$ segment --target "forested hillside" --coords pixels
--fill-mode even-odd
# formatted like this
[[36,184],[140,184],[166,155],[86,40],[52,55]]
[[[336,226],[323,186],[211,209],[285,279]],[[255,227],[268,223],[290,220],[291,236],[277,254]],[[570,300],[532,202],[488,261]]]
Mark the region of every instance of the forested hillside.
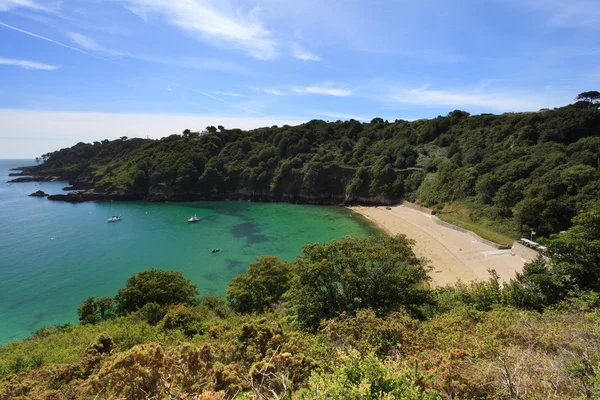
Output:
[[327,204],[355,203],[387,204],[406,199],[441,209],[449,203],[466,210],[468,219],[495,221],[514,233],[533,229],[543,236],[569,228],[571,218],[600,199],[600,111],[594,103],[583,101],[563,108],[530,113],[473,116],[458,110],[431,120],[389,122],[376,117],[369,123],[361,123],[355,120],[330,122],[314,120],[302,125],[264,128],[246,132],[241,130],[209,127],[201,133],[187,131],[160,140],[126,139],[80,144],[42,156],[45,162],[32,169],[36,174],[61,176],[99,193],[120,191],[150,200],[220,198],[236,195],[259,200],[300,201]]

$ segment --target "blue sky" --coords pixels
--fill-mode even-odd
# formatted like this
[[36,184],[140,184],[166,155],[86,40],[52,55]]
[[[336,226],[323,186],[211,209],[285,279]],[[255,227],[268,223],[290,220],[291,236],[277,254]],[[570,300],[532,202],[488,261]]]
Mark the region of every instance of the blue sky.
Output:
[[474,113],[528,111],[568,104],[579,92],[600,89],[600,0],[301,0],[0,0],[0,158],[30,157],[79,142],[124,136],[158,137],[211,125],[247,128],[286,123],[293,124],[313,119],[415,119],[441,116],[456,108]]

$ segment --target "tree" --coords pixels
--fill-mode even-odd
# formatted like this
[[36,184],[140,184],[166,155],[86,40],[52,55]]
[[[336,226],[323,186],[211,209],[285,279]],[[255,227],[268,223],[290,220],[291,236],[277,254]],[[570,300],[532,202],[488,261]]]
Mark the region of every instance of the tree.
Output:
[[96,300],[94,297],[89,297],[83,301],[81,306],[78,309],[78,314],[81,325],[90,324],[95,324],[99,322],[114,318],[115,314],[114,303],[112,297],[102,297]]
[[564,233],[555,235],[543,243],[547,246],[551,265],[555,273],[566,277],[570,289],[591,290],[600,293],[600,206],[573,218],[574,226]]
[[286,263],[285,261],[277,257],[269,256],[265,256],[258,259],[256,263],[251,263],[247,272],[236,277],[229,283],[229,289],[227,290],[226,297],[236,311],[246,313],[266,311],[271,307],[279,302],[284,293],[288,291],[293,277],[293,264]]
[[600,99],[600,92],[598,91],[586,91],[588,92],[583,92],[578,95],[575,99],[575,100],[588,102],[590,107],[595,104],[599,104],[598,103]]
[[357,310],[371,308],[379,315],[385,315],[403,307],[414,315],[420,315],[419,307],[430,302],[430,295],[423,283],[430,279],[427,274],[428,268],[425,261],[416,257],[412,249],[413,242],[401,235],[396,237],[364,238],[349,237],[326,244],[310,244],[303,247],[304,255],[297,258],[296,276],[289,291],[286,295],[290,306],[296,311],[298,321],[302,327],[317,329],[321,320],[335,317],[344,312],[352,314]]
[[175,271],[166,271],[154,269],[150,269],[141,272],[131,277],[127,280],[126,287],[119,290],[115,298],[118,314],[124,315],[142,308],[146,304],[152,302],[162,306],[174,304],[194,304],[198,293],[197,286],[184,277],[181,272]]

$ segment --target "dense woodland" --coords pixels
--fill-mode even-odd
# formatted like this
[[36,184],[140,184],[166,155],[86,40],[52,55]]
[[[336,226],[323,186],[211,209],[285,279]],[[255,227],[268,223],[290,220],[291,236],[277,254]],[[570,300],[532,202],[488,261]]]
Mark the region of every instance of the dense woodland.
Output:
[[580,101],[567,107],[530,113],[470,116],[467,112],[457,110],[431,120],[389,122],[376,117],[369,123],[361,123],[355,120],[331,122],[315,120],[301,125],[265,128],[248,131],[210,127],[203,133],[187,131],[158,140],[122,138],[118,140],[75,145],[43,156],[44,162],[32,170],[36,173],[63,177],[103,193],[112,192],[135,193],[150,200],[224,198],[233,194],[264,200],[302,201],[329,204],[354,203],[389,204],[405,199],[443,210],[463,210],[462,218],[471,222],[483,221],[513,237],[531,229],[544,236],[567,229],[573,216],[597,203],[600,196],[600,112],[596,98],[579,97]]
[[542,259],[530,264],[512,281],[502,285],[495,276],[487,282],[428,289],[427,261],[414,256],[411,241],[402,236],[357,239],[349,237],[326,244],[307,244],[293,264],[274,257],[261,257],[246,272],[231,281],[225,298],[200,297],[196,287],[179,272],[146,270],[130,278],[114,297],[86,298],[78,309],[80,325],[69,324],[39,329],[30,338],[0,346],[0,399],[404,399],[408,400],[451,399],[583,399],[600,397],[600,207],[576,216],[571,229],[547,240],[549,262]]

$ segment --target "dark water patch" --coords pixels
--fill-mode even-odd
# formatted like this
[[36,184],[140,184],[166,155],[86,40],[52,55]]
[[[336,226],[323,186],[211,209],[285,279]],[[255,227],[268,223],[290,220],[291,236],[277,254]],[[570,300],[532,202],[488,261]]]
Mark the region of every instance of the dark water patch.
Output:
[[245,238],[248,245],[257,244],[267,242],[270,240],[264,235],[260,234],[259,225],[253,222],[245,222],[238,224],[234,225],[230,230],[233,236],[240,239]]
[[204,280],[211,282],[219,282],[221,278],[218,274],[214,273],[208,273],[210,274],[205,274],[202,276]]
[[226,264],[225,269],[230,272],[233,273],[242,273],[246,272],[248,265],[248,263],[244,261],[231,259],[225,259]]

